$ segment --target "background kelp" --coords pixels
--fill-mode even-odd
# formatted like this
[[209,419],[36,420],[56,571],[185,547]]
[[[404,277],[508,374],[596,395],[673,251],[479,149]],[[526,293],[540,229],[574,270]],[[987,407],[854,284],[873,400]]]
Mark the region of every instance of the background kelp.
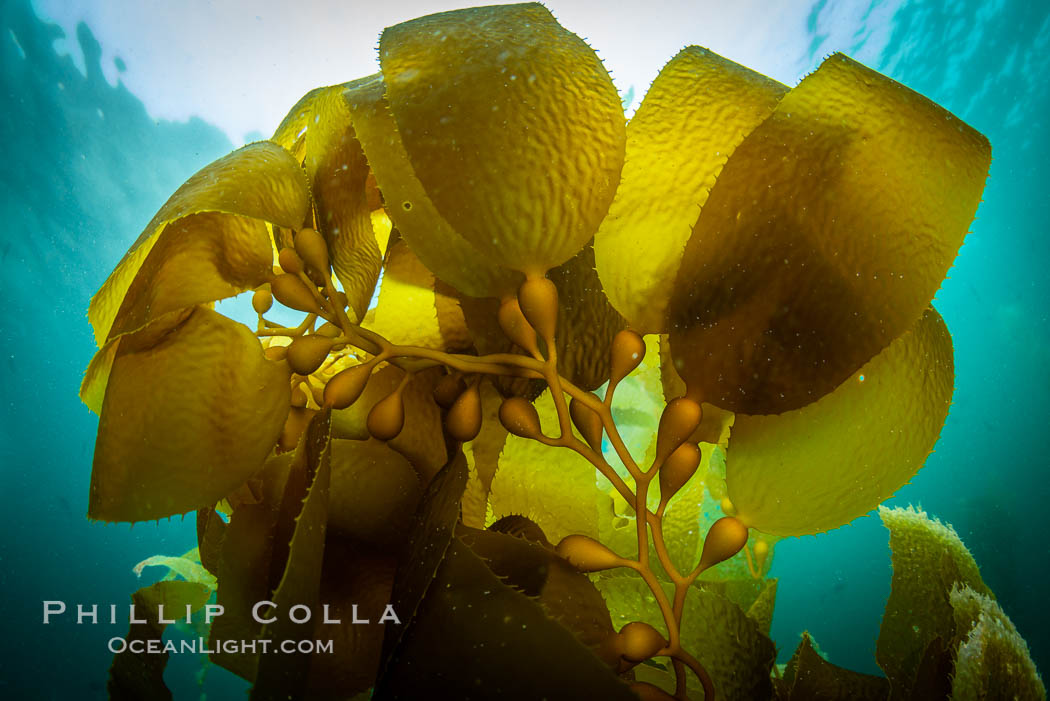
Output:
[[[383,75],[311,92],[296,105],[271,141],[246,147],[199,173],[164,207],[93,302],[90,317],[104,346],[84,379],[84,400],[102,411],[90,515],[105,520],[141,520],[198,509],[201,561],[210,562],[230,617],[212,627],[212,639],[305,640],[310,632],[281,620],[262,626],[247,614],[254,600],[346,609],[352,602],[395,603],[404,620],[380,629],[311,632],[338,637],[346,664],[223,654],[216,661],[254,682],[253,696],[345,696],[372,686],[379,697],[412,696],[423,688],[456,697],[623,694],[686,694],[689,686],[736,699],[802,693],[816,663],[803,649],[791,677],[772,679],[773,647],[767,636],[776,585],[762,581],[776,537],[833,529],[873,508],[913,475],[934,445],[950,401],[953,369],[948,331],[929,305],[974,215],[988,163],[988,142],[936,105],[839,55],[790,91],[698,48],[673,58],[626,130],[618,96],[592,51],[535,4],[444,13],[390,28],[379,43]],[[993,676],[1013,629],[991,611],[956,658]],[[258,344],[246,327],[216,319],[208,304],[242,290],[254,290]],[[638,288],[605,298],[637,251],[631,231],[651,233],[662,263],[633,273]],[[682,174],[672,206],[635,208],[630,201],[659,201],[657,170]],[[915,680],[943,679],[944,641],[918,661]],[[465,675],[450,662],[483,648],[494,656],[481,675]],[[264,318],[274,301],[307,314],[298,328],[283,327]],[[673,103],[680,81],[688,83],[703,118]],[[157,476],[143,466],[155,441],[165,442]],[[386,523],[418,504],[415,526],[397,529]],[[627,160],[625,154],[658,148],[680,157]],[[904,185],[881,176],[888,162],[913,175]],[[386,273],[376,309],[367,308],[382,265]],[[668,209],[693,230],[665,226]],[[707,150],[707,161],[682,158],[692,148]],[[215,520],[215,507],[232,512],[228,526]]]

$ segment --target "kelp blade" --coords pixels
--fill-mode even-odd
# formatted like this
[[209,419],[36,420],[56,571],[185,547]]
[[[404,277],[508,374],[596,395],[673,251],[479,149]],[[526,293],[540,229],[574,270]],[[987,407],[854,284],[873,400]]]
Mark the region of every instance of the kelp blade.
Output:
[[203,168],[178,189],[155,216],[92,300],[88,312],[99,346],[112,337],[136,329],[170,311],[218,300],[264,283],[268,277],[272,261],[271,246],[263,221],[289,228],[301,226],[309,212],[310,202],[306,181],[298,164],[285,150],[273,143],[259,142],[241,148]]
[[669,309],[674,364],[694,396],[728,410],[752,415],[781,413],[804,406],[827,394],[912,326],[928,306],[953,261],[977,209],[990,163],[990,148],[985,138],[931,101],[841,55],[834,55],[781,99],[773,113],[736,148],[711,191],[687,245]]
[[265,359],[258,341],[248,328],[200,306],[174,328],[145,331],[122,339],[106,387],[96,444],[89,501],[89,517],[110,521],[135,521],[155,519],[214,505],[255,473],[271,451],[286,416],[290,399],[287,367]]
[[390,108],[415,173],[442,217],[482,254],[511,269],[538,275],[570,258],[593,236],[613,197],[624,159],[625,126],[621,102],[604,66],[586,43],[560,26],[543,5],[532,3],[467,9],[428,16],[385,29],[380,40],[380,59]]
[[367,80],[355,81],[344,94],[353,116],[355,129],[386,202],[389,216],[404,239],[424,264],[439,278],[465,294],[475,297],[501,296],[515,291],[523,279],[520,273],[500,266],[484,255],[452,227],[438,211],[415,173],[384,94],[385,84],[380,75]]
[[597,270],[610,301],[638,333],[661,333],[667,331],[665,315],[685,247],[695,222],[723,166],[741,140],[771,112],[787,87],[698,46],[685,47],[662,68],[627,127],[626,157],[620,186],[594,240]]
[[870,511],[910,480],[930,453],[947,416],[953,390],[954,371],[951,337],[938,313],[930,308],[916,326],[822,400],[798,410],[774,416],[736,416],[727,456],[726,477],[729,498],[737,509],[739,518],[753,528],[776,535],[803,535],[834,529]]

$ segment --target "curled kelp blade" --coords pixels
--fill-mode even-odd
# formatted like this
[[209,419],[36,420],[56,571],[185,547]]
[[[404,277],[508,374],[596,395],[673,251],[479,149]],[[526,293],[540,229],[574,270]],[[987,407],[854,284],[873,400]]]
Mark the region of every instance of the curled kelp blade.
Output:
[[355,132],[363,147],[386,203],[389,216],[404,239],[424,264],[439,278],[465,294],[475,297],[503,296],[516,290],[523,278],[521,274],[496,264],[484,255],[454,229],[437,210],[415,173],[384,95],[385,85],[380,75],[351,83],[344,95],[354,120]]
[[354,130],[350,111],[343,95],[347,87],[340,85],[326,89],[316,96],[311,106],[313,121],[305,133],[304,164],[316,208],[316,227],[323,235],[330,253],[332,266],[358,320],[363,319],[368,308],[382,265],[382,255],[373,226],[368,184],[369,166]]
[[667,331],[665,315],[685,246],[718,174],[739,142],[771,113],[787,87],[698,46],[685,47],[663,67],[627,127],[626,157],[620,186],[595,238],[596,268],[611,302],[639,333],[661,333]]
[[[574,618],[565,623],[580,633],[585,616],[603,603],[595,596],[582,601],[576,586],[560,577],[564,567],[543,577],[529,577],[521,558],[512,556],[508,563],[516,574],[527,576],[509,586],[460,540],[453,537],[460,511],[460,499],[468,476],[464,459],[459,455],[443,468],[428,487],[409,531],[409,541],[391,593],[391,604],[404,623],[388,627],[373,698],[536,698],[552,693],[569,698],[591,697],[606,699],[629,698],[626,687],[568,630],[550,619],[561,611]],[[446,674],[468,657],[476,662],[471,675]],[[541,599],[534,601],[513,586],[535,584]],[[509,653],[512,658],[530,662],[510,672],[504,663]],[[587,588],[586,579],[568,574],[579,587]]]
[[736,415],[727,457],[726,480],[729,496],[742,522],[761,531],[782,536],[811,534],[837,528],[873,509],[911,479],[931,452],[946,418],[953,391],[954,372],[951,337],[939,314],[930,307],[912,330],[903,335],[831,393],[804,408],[774,416]]
[[248,328],[200,306],[183,319],[159,329],[157,323],[122,339],[109,372],[100,419],[90,487],[89,518],[111,521],[138,521],[164,517],[213,505],[258,471],[275,443],[287,414],[290,398],[288,366],[266,360],[257,339]]
[[412,167],[438,212],[465,239],[486,256],[511,269],[538,275],[570,258],[593,236],[616,190],[624,157],[625,126],[621,102],[604,66],[586,43],[560,26],[544,6],[535,3],[465,9],[428,16],[385,29],[380,40],[380,60],[390,108]]
[[580,643],[594,651],[609,666],[615,668],[620,660],[611,647],[601,645],[615,634],[608,610],[601,595],[591,582],[587,575],[579,571],[565,559],[556,554],[537,526],[526,519],[520,519],[532,533],[546,544],[532,542],[518,534],[509,534],[492,529],[480,530],[462,527],[457,530],[457,537],[482,559],[491,571],[504,583],[536,601],[549,618],[571,631]]
[[315,112],[315,105],[329,87],[319,87],[311,90],[298,100],[289,111],[277,128],[270,140],[289,151],[300,161],[305,157],[305,135],[314,120]]
[[[82,380],[79,395],[84,404],[97,415],[101,413],[106,388],[114,359],[122,337],[117,337],[106,342],[95,354],[90,362]],[[183,318],[193,310],[185,309],[178,312],[171,312],[154,321],[153,324],[173,326],[179,322],[165,318],[167,317],[182,314]]]
[[907,329],[922,315],[953,261],[979,203],[990,160],[988,140],[943,109],[901,85],[841,55],[835,55],[781,99],[774,112],[738,145],[711,191],[687,245],[669,309],[671,344],[676,366],[692,394],[726,409],[747,414],[771,414],[797,409],[831,391]]
[[259,142],[241,148],[203,168],[178,189],[155,216],[91,301],[88,314],[100,347],[107,339],[138,329],[165,313],[231,296],[264,283],[272,274],[272,248],[266,222],[289,228],[300,227],[310,212],[310,200],[305,178],[296,160],[275,143]]

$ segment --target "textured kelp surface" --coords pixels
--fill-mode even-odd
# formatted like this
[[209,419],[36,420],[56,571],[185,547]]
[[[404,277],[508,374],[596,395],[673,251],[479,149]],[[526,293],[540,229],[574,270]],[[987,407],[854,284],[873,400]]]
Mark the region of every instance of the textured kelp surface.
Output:
[[[974,217],[990,159],[988,140],[936,104],[838,53],[791,90],[695,46],[671,59],[631,121],[595,52],[537,4],[445,12],[387,28],[379,43],[382,74],[311,91],[294,106],[271,140],[247,146],[201,170],[164,205],[93,300],[89,313],[101,349],[86,374],[81,397],[100,414],[90,516],[131,522],[197,511],[200,561],[217,581],[216,599],[230,614],[210,628],[210,641],[338,642],[339,652],[276,656],[223,649],[213,660],[252,683],[252,698],[342,698],[369,691],[378,698],[699,697],[913,696],[997,683],[1004,649],[1020,655],[1015,632],[993,608],[952,591],[981,581],[960,542],[937,557],[899,561],[879,649],[886,682],[824,664],[807,639],[782,674],[769,635],[778,582],[766,576],[777,539],[836,529],[876,507],[914,476],[934,447],[952,398],[955,369],[950,335],[931,302]],[[283,610],[357,612],[367,604],[371,627],[257,618],[259,600]],[[224,318],[211,304],[250,291],[255,329]],[[652,260],[636,266],[638,232],[656,231]],[[266,317],[276,303],[303,316],[288,328]],[[929,591],[937,563],[954,569]],[[906,602],[927,602],[921,622]]]

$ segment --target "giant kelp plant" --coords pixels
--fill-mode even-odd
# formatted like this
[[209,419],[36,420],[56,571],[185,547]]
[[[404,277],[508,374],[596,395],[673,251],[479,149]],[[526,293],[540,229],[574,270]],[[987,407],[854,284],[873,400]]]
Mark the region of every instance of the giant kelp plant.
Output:
[[[878,647],[885,680],[835,668],[804,638],[791,663],[777,668],[769,630],[777,582],[765,577],[777,538],[832,530],[872,510],[910,479],[931,451],[948,412],[953,386],[952,340],[931,303],[977,210],[990,160],[988,141],[937,105],[839,54],[791,89],[698,47],[686,47],[664,67],[629,123],[608,74],[592,50],[537,4],[477,8],[429,16],[386,29],[379,45],[382,74],[312,91],[297,103],[269,141],[249,145],[200,170],[162,207],[92,301],[89,313],[101,349],[87,370],[81,397],[101,415],[88,506],[93,520],[134,522],[197,511],[199,558],[159,559],[174,575],[133,595],[153,616],[129,637],[158,640],[164,630],[157,605],[200,610],[212,595],[225,612],[206,628],[215,662],[252,682],[252,698],[700,698],[972,698],[1045,696],[1024,646],[952,530],[914,511],[883,510],[894,552],[894,585]],[[118,653],[109,677],[114,698],[163,695],[164,656]],[[265,655],[225,641],[333,641],[333,654]],[[213,302],[250,290],[259,317],[254,330],[214,312]],[[309,623],[252,615],[257,602],[315,612]],[[275,301],[304,315],[294,328],[266,319]]]

